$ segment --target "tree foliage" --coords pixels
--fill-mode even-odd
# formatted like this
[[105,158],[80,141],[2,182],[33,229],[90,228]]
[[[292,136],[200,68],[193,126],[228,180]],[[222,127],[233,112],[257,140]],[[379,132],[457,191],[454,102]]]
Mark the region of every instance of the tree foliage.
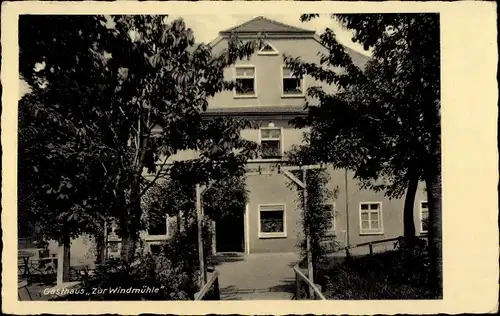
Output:
[[[309,170],[306,177],[307,193],[307,208],[304,212],[303,202],[304,194],[303,190],[298,190],[299,204],[303,211],[301,220],[305,235],[310,235],[310,248],[315,271],[316,271],[319,265],[327,259],[326,256],[332,243],[335,248],[337,244],[336,241],[325,239],[328,235],[328,231],[332,229],[335,215],[327,205],[334,196],[334,192],[328,189],[329,174],[324,170]],[[303,260],[307,260],[307,244],[305,236],[299,241]],[[325,243],[327,240],[330,244],[330,247]]]
[[[113,154],[103,150],[102,142],[94,141],[103,135],[99,129],[92,130],[86,129],[83,122],[93,119],[89,110],[90,102],[97,102],[104,87],[106,79],[91,49],[97,38],[96,32],[103,31],[99,27],[100,17],[84,17],[76,16],[72,18],[61,16],[49,18],[41,16],[22,16],[19,23],[20,45],[20,71],[22,78],[31,86],[31,92],[23,97],[19,103],[18,203],[20,222],[24,223],[36,221],[29,226],[33,231],[33,226],[42,227],[38,231],[47,238],[58,240],[67,235],[75,236],[84,232],[93,233],[98,229],[97,220],[107,202],[112,201],[106,189],[105,178],[97,176],[90,178],[90,174],[104,174],[104,165],[112,169]],[[93,86],[93,100],[85,96],[89,87]],[[74,36],[80,31],[81,37]]]
[[[299,58],[285,56],[285,62],[298,74],[307,74],[315,79],[338,87],[338,92],[331,94],[318,87],[310,87],[307,92],[309,98],[319,100],[319,107],[308,103],[309,113],[307,119],[294,121],[298,127],[311,126],[311,132],[306,139],[309,145],[302,148],[304,154],[309,155],[320,161],[333,163],[335,167],[353,170],[357,178],[361,180],[364,187],[383,191],[390,197],[401,197],[406,190],[411,200],[407,205],[413,215],[413,201],[415,193],[410,194],[409,186],[414,190],[421,179],[426,182],[430,212],[431,231],[429,231],[430,254],[434,261],[436,286],[441,287],[441,215],[440,197],[441,193],[440,166],[440,89],[439,16],[434,14],[336,14],[331,16],[347,29],[353,31],[353,40],[363,45],[365,49],[373,49],[372,58],[364,70],[356,67],[337,41],[332,30],[327,28],[320,37],[323,45],[329,50],[328,55],[321,55],[320,64],[306,63]],[[300,17],[303,21],[315,18],[316,13]]]
[[[310,247],[313,263],[314,270],[318,271],[318,264],[321,264],[326,259],[326,255],[331,249],[331,245],[335,249],[337,246],[337,241],[328,239],[328,233],[333,227],[334,219],[336,215],[335,210],[327,206],[337,197],[337,190],[331,190],[329,187],[330,176],[327,170],[320,169],[316,169],[306,171],[307,208],[304,208],[304,190],[295,183],[290,181],[288,184],[289,188],[297,192],[297,199],[298,209],[302,209],[301,225],[302,223],[303,233],[299,241],[299,246],[301,250],[301,259],[303,262],[307,260],[307,237],[309,234],[310,240]],[[294,145],[286,154],[288,159],[292,164],[299,165],[305,165],[311,163],[303,159],[309,156],[303,156],[302,147],[298,145]],[[303,175],[301,171],[293,171],[293,174],[299,179],[303,181]]]
[[[247,156],[255,149],[255,144],[239,139],[239,131],[247,126],[249,122],[226,119],[205,121],[202,116],[208,105],[207,99],[220,91],[233,88],[236,84],[224,80],[223,69],[240,59],[249,56],[262,44],[258,41],[243,42],[233,38],[225,51],[215,56],[208,45],[195,43],[193,32],[181,19],[169,21],[166,16],[135,16],[22,16],[20,23],[20,68],[22,77],[33,89],[20,103],[27,102],[32,97],[34,106],[26,105],[27,116],[44,114],[39,119],[52,118],[44,126],[30,125],[36,136],[44,137],[45,147],[53,148],[59,154],[51,157],[50,164],[41,165],[33,156],[37,149],[24,155],[29,160],[22,163],[52,175],[54,179],[42,176],[38,179],[47,194],[56,194],[54,200],[60,195],[58,189],[61,185],[69,191],[65,196],[74,209],[90,216],[89,223],[96,220],[91,214],[98,209],[105,209],[105,215],[119,219],[123,259],[129,261],[133,258],[141,224],[141,198],[164,173],[182,174],[200,183],[241,172]],[[69,209],[40,194],[39,200],[43,206],[39,208],[49,222],[60,222],[60,215]],[[187,149],[199,152],[198,157],[189,161],[177,162],[170,166],[166,164],[168,158],[183,150]],[[79,162],[65,168],[58,168],[68,157]],[[78,235],[83,224],[79,220],[72,235]],[[70,213],[64,225],[75,218]],[[81,177],[81,182],[76,183],[76,173]],[[72,196],[78,189],[80,199]],[[52,237],[59,237],[56,229]],[[44,135],[50,128],[51,136]],[[23,182],[30,183],[30,179],[24,178]],[[42,63],[42,69],[34,69]],[[31,204],[24,209],[33,209]]]

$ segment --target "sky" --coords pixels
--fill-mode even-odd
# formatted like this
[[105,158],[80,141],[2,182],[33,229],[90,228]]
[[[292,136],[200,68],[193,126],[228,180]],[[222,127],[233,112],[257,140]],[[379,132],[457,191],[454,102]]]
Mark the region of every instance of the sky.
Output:
[[[215,14],[206,15],[196,15],[182,15],[186,25],[192,29],[195,37],[198,42],[203,42],[207,43],[218,37],[218,32],[244,23],[260,15],[214,15]],[[292,15],[261,15],[267,18],[273,20],[290,25],[306,29],[314,30],[320,35],[328,27],[333,30],[337,37],[337,40],[344,45],[366,55],[369,54],[363,50],[361,45],[352,42],[352,33],[343,29],[339,23],[333,20],[327,15],[322,15],[308,22],[300,22],[300,16]],[[176,18],[181,16],[171,16],[171,18]]]
[[[209,43],[217,37],[219,32],[226,29],[242,24],[258,16],[259,15],[213,15],[215,14],[205,15],[187,15],[177,16],[173,15],[169,16],[168,20],[172,20],[177,18],[182,17],[188,27],[192,29],[197,42]],[[273,20],[290,25],[311,30],[315,30],[317,34],[321,34],[328,27],[333,30],[337,37],[337,40],[342,44],[363,54],[368,55],[369,53],[363,50],[362,46],[351,41],[352,33],[343,29],[339,23],[333,20],[327,15],[322,15],[308,22],[300,22],[299,16],[291,15],[262,15],[267,18]],[[20,80],[20,98],[29,91],[29,87],[24,81]]]

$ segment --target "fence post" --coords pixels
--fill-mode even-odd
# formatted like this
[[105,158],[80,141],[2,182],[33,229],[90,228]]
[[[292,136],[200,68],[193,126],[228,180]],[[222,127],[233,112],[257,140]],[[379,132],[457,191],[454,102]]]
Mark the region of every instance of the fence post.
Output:
[[300,279],[295,271],[295,277],[296,293],[296,300],[300,300],[301,298],[301,286]]
[[370,256],[371,255],[373,255],[373,246],[371,242],[369,245]]
[[[315,285],[320,292],[322,292],[322,288],[321,285],[317,284],[315,284]],[[314,295],[314,299],[317,300],[321,298],[316,294],[316,293],[315,291]]]
[[198,234],[198,246],[199,258],[200,280],[200,288],[201,290],[207,281],[207,273],[205,268],[204,259],[203,249],[204,247],[202,231],[203,227],[202,211],[201,196],[201,192],[200,185],[197,183],[195,187],[196,191],[196,207]]
[[216,300],[220,300],[220,295],[219,280],[218,275],[214,283],[214,292],[215,298]]
[[[307,276],[311,283],[314,283],[314,265],[312,255],[311,242],[311,238],[310,227],[307,227],[306,230],[307,256],[308,270],[308,274]],[[304,214],[308,214],[308,196],[306,175],[307,175],[305,168],[303,171],[303,186],[304,184],[303,191],[303,208]],[[308,287],[310,297],[314,295],[313,291],[310,287]]]

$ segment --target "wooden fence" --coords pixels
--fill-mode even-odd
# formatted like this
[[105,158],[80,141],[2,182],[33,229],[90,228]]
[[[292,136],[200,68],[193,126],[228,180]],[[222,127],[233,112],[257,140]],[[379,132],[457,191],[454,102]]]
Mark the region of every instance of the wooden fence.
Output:
[[295,284],[296,288],[295,295],[295,300],[304,300],[302,299],[311,300],[326,300],[325,296],[321,292],[321,288],[318,284],[314,284],[301,270],[296,264],[293,269],[295,273]]
[[[368,246],[370,255],[373,255],[374,251],[373,248],[375,245],[392,242],[400,241],[404,240],[403,239],[402,235],[398,237],[390,238],[379,240],[362,243],[346,247],[341,248],[341,251],[345,251],[347,256],[351,255],[350,254],[350,249],[359,248]],[[427,238],[427,236],[423,235],[422,236],[418,236],[418,238]],[[395,249],[395,245],[394,243],[394,247]]]
[[219,271],[215,270],[213,270],[211,275],[207,282],[202,288],[200,291],[195,294],[195,301],[208,300],[220,300],[219,277]]

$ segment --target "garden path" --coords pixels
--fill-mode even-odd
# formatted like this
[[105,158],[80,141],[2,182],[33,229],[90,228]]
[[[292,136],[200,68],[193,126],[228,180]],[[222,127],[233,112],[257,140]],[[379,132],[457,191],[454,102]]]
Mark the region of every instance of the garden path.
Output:
[[214,259],[216,269],[220,272],[219,281],[221,300],[290,300],[293,298],[295,278],[293,267],[299,260],[299,255],[295,253],[267,253],[263,254],[219,254]]

